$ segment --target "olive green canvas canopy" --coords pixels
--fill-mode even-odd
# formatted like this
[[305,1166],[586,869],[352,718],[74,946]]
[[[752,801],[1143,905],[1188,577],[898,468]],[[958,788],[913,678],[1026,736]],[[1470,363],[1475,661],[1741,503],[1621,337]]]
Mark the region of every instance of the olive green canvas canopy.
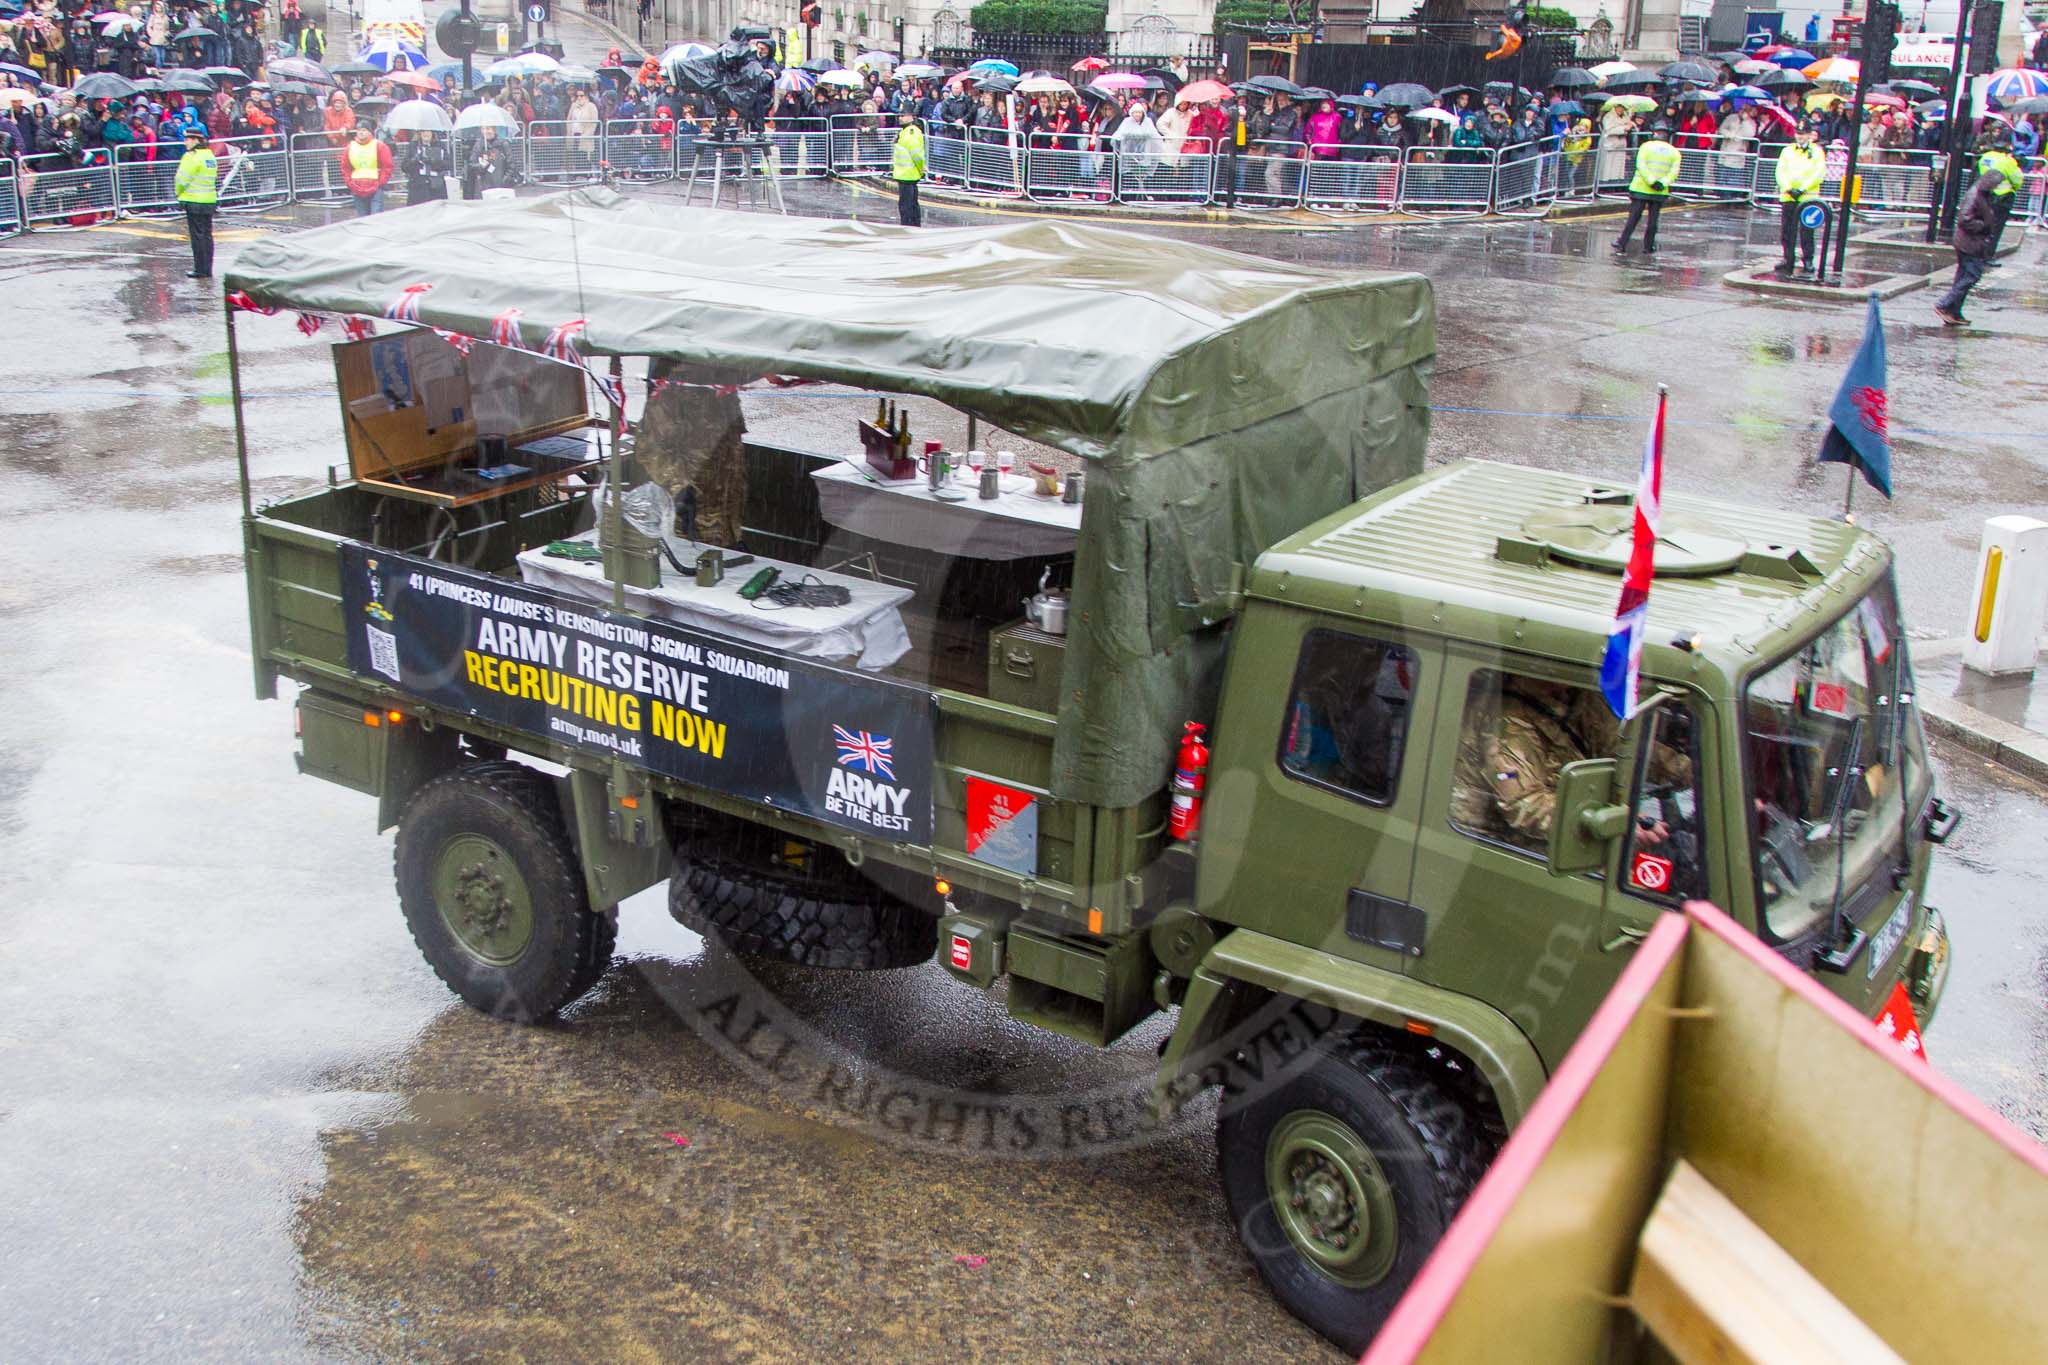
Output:
[[262,239],[240,252],[225,280],[264,307],[383,316],[414,288],[418,322],[483,338],[513,308],[524,345],[537,349],[553,328],[581,318],[584,355],[654,356],[760,374],[786,374],[931,397],[1003,429],[1093,460],[1074,581],[1075,609],[1055,757],[1054,790],[1069,799],[1128,806],[1162,786],[1179,719],[1207,712],[1222,659],[1222,632],[1242,570],[1266,546],[1421,466],[1428,427],[1426,373],[1436,345],[1432,294],[1418,275],[1336,273],[1148,236],[1043,218],[965,229],[909,229],[858,222],[676,208],[589,188],[511,204],[442,202]]

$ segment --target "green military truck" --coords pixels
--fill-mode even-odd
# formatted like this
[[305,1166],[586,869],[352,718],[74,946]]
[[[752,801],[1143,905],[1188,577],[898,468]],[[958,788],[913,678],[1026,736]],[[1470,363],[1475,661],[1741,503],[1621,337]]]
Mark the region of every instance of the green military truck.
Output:
[[[1013,1016],[1103,1046],[1159,1011],[1176,1011],[1156,1090],[1166,1107],[1230,1078],[1276,1010],[1312,1010],[1330,1023],[1319,1044],[1221,1105],[1218,1165],[1231,1210],[1263,1277],[1294,1312],[1348,1348],[1368,1340],[1649,928],[1688,898],[1707,898],[1870,1018],[1901,983],[1924,1023],[1946,980],[1947,931],[1922,895],[1930,854],[1957,818],[1934,797],[1887,546],[1854,526],[1681,496],[1666,505],[1638,715],[1617,725],[1595,689],[1629,535],[1628,492],[1570,475],[1473,462],[1423,472],[1435,323],[1428,282],[1411,274],[1339,275],[1065,223],[927,232],[652,208],[588,190],[510,206],[435,205],[254,243],[227,277],[241,307],[415,322],[335,348],[351,471],[244,514],[257,694],[296,682],[302,770],[371,794],[396,838],[398,900],[428,963],[472,1006],[515,1021],[554,1015],[603,975],[621,899],[666,880],[672,913],[744,954],[837,968],[939,967],[1004,997]],[[691,616],[719,591],[670,567],[659,590],[593,473],[635,484],[626,420],[583,411],[584,375],[528,353],[566,334],[604,392],[618,357],[929,399],[1080,457],[1086,492],[1070,542],[1011,545],[836,527],[819,500],[841,457],[750,440],[744,448],[746,551],[794,576],[889,593],[903,628],[899,648],[846,643],[835,660]],[[1170,786],[1187,723],[1209,727],[1198,828],[1175,839]],[[536,555],[605,523],[604,556],[573,594]]]

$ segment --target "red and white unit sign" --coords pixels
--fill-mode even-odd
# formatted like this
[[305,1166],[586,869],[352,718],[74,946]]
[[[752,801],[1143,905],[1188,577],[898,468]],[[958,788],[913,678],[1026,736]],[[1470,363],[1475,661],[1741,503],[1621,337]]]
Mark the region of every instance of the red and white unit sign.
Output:
[[988,864],[1026,875],[1037,875],[1038,808],[1036,795],[981,778],[966,778],[966,851],[971,857]]

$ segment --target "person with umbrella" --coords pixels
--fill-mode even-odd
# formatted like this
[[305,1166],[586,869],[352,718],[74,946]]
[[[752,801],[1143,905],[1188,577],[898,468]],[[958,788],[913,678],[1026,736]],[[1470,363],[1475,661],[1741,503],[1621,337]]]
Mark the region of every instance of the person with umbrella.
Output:
[[450,171],[448,146],[440,142],[432,129],[418,128],[413,131],[404,151],[403,163],[407,184],[407,205],[411,205],[447,198],[446,178]]
[[393,161],[389,145],[374,137],[370,124],[365,122],[357,124],[351,141],[344,145],[338,157],[347,185],[354,198],[357,217],[368,216],[384,208],[384,191],[393,173]]
[[175,173],[174,193],[185,214],[193,265],[188,278],[205,279],[212,276],[214,247],[212,227],[218,196],[218,161],[203,130],[188,127],[184,130],[185,150]]
[[892,147],[891,174],[896,184],[900,225],[915,227],[922,224],[919,187],[927,171],[927,149],[925,137],[913,110],[906,109],[898,117],[899,129]]
[[1815,230],[1801,223],[1801,212],[1804,206],[1817,200],[1826,177],[1826,157],[1816,142],[1816,132],[1811,123],[1802,123],[1798,129],[1793,143],[1786,145],[1779,155],[1775,166],[1775,180],[1781,204],[1781,234],[1782,258],[1775,272],[1781,279],[1794,276],[1795,242],[1805,271],[1817,278],[1815,267]]
[[[1288,93],[1276,91],[1273,96],[1273,111],[1267,119],[1266,138],[1272,144],[1293,144],[1301,141],[1303,130],[1301,114]],[[1277,199],[1289,198],[1288,188],[1287,163],[1300,155],[1297,149],[1289,145],[1268,146],[1269,157],[1265,170],[1265,179],[1269,194]]]
[[1646,256],[1656,253],[1656,238],[1663,205],[1667,201],[1682,164],[1682,156],[1678,149],[1662,137],[1654,135],[1637,148],[1635,173],[1629,186],[1630,205],[1622,234],[1612,249],[1618,255],[1626,256],[1629,242],[1639,221],[1644,221],[1643,251]]
[[1731,101],[1729,109],[1720,120],[1716,132],[1720,147],[1716,175],[1717,181],[1725,188],[1741,187],[1747,178],[1748,157],[1758,131],[1756,121],[1743,103]]

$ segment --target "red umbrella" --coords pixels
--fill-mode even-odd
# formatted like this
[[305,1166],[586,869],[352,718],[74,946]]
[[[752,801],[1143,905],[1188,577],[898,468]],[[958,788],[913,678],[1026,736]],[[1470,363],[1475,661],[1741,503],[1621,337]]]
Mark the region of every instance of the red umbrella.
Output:
[[1175,98],[1177,104],[1195,104],[1225,101],[1232,97],[1232,93],[1226,85],[1213,80],[1202,80],[1191,83],[1180,90]]
[[1076,71],[1089,72],[1106,71],[1110,65],[1107,59],[1099,56],[1087,56],[1074,63],[1071,69]]
[[1788,135],[1796,132],[1798,125],[1794,117],[1780,105],[1761,102],[1753,106],[1752,111],[1759,118],[1773,121]]
[[1899,96],[1884,92],[1866,93],[1865,98],[1866,105],[1874,107],[1890,109],[1902,109],[1906,107],[1907,101]]
[[391,84],[402,85],[418,89],[439,91],[441,83],[423,72],[407,70],[392,73],[386,78]]
[[1772,57],[1781,52],[1796,50],[1790,44],[1770,44],[1757,49],[1750,55],[1754,58],[1761,59]]

